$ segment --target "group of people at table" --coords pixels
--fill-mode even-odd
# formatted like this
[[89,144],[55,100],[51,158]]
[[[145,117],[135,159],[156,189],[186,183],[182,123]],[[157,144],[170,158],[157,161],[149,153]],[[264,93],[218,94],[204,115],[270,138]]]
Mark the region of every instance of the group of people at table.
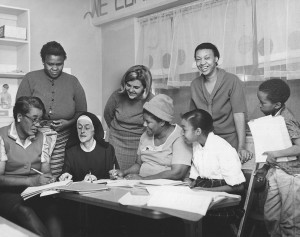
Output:
[[[168,179],[188,181],[190,187],[212,191],[221,191],[241,194],[244,189],[245,178],[241,169],[241,164],[253,158],[253,153],[245,149],[246,105],[243,85],[237,76],[217,67],[220,56],[218,49],[212,43],[202,43],[196,47],[194,55],[200,74],[191,84],[191,94],[190,111],[183,114],[180,125],[171,123],[174,118],[173,100],[165,94],[153,95],[151,91],[152,79],[150,70],[142,65],[135,65],[128,69],[121,81],[121,88],[112,93],[105,106],[104,117],[109,129],[108,141],[105,141],[103,127],[97,116],[87,111],[87,104],[84,90],[77,78],[62,71],[67,55],[60,43],[53,41],[42,46],[41,55],[44,69],[27,73],[19,86],[13,111],[14,121],[8,126],[0,128],[0,215],[42,236],[63,236],[62,227],[55,201],[52,197],[35,197],[25,201],[19,195],[26,187],[44,185],[58,180],[89,181],[106,178],[147,179]],[[265,208],[265,218],[267,229],[272,236],[295,236],[300,233],[299,212],[296,207],[299,203],[296,193],[299,183],[300,165],[298,160],[282,163],[276,161],[276,157],[300,155],[300,125],[285,106],[291,91],[285,81],[278,79],[265,80],[259,87],[258,94],[261,111],[266,115],[283,115],[293,144],[291,148],[279,151],[266,151],[267,161],[263,168],[257,171],[257,182],[263,182],[266,176],[269,181],[267,198]],[[38,175],[33,168],[43,173]]]

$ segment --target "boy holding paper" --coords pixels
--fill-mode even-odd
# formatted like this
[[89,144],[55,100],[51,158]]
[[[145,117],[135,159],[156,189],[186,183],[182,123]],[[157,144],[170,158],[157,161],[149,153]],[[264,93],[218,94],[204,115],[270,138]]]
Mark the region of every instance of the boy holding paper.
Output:
[[[300,125],[289,110],[285,107],[285,103],[288,99],[290,95],[290,88],[282,79],[271,79],[263,82],[259,87],[257,95],[260,102],[260,110],[266,115],[276,116],[280,115],[284,118],[292,144],[292,146],[286,149],[281,150],[269,151],[262,153],[267,156],[266,163],[262,168],[257,171],[257,180],[262,181],[266,175],[268,182],[268,191],[264,209],[264,217],[266,226],[268,231],[271,236],[300,236],[300,198],[299,194],[300,190],[300,163],[299,159],[300,151]],[[284,157],[290,157],[293,156],[297,156],[297,160],[292,160],[285,162],[277,162],[277,158]]]

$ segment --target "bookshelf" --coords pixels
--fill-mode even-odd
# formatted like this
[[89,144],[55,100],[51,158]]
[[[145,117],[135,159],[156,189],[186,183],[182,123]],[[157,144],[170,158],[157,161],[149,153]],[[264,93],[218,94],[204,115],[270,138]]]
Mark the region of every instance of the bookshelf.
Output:
[[[20,38],[7,38],[9,37],[0,38],[0,107],[0,127],[7,125],[13,120],[12,107],[15,102],[15,98],[18,86],[26,73],[30,71],[30,13],[29,9],[19,8],[2,5],[0,5],[0,27],[4,25],[9,26],[26,28],[26,38],[18,39]],[[10,87],[6,90],[11,94],[11,105],[7,106],[4,101],[2,94],[4,90],[2,86],[6,84]]]

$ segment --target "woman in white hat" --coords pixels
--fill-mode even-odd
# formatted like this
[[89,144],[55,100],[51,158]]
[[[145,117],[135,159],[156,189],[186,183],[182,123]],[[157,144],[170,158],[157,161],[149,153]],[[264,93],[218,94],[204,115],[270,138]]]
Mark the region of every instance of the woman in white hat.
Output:
[[143,119],[144,117],[144,126],[146,126],[146,130],[141,137],[137,155],[136,164],[125,170],[111,170],[110,174],[112,178],[123,177],[130,179],[157,179],[161,178],[166,179],[183,180],[191,164],[192,152],[190,147],[184,141],[181,127],[176,124],[171,124],[174,114],[174,108],[172,99],[168,96],[163,94],[159,94],[149,101],[144,104]]

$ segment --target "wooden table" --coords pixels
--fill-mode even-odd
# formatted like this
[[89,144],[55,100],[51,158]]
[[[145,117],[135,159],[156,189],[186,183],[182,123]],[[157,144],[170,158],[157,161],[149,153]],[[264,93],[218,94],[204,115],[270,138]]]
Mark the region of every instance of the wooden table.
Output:
[[21,227],[6,219],[0,216],[0,231],[1,237],[37,237],[39,236]]
[[[202,237],[202,215],[197,214],[188,212],[181,211],[162,208],[157,208],[145,206],[128,206],[122,205],[117,201],[124,195],[133,189],[113,187],[107,191],[103,191],[87,194],[81,195],[73,193],[62,193],[58,194],[59,197],[70,200],[78,202],[92,205],[123,212],[150,218],[155,219],[161,219],[168,218],[174,216],[182,219],[185,225],[185,237]],[[234,199],[228,199],[222,202],[211,205],[210,209],[220,208],[223,207],[237,205],[240,200]]]

